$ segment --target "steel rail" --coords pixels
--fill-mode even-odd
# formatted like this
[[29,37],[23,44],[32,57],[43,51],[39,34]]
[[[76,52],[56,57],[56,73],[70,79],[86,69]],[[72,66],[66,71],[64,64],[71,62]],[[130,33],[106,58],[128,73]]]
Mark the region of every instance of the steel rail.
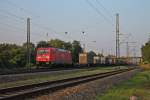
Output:
[[82,76],[73,78],[63,79],[54,81],[50,81],[41,83],[26,85],[19,86],[7,88],[0,89],[0,100],[19,100],[19,98],[24,98],[43,93],[44,92],[51,92],[61,89],[68,87],[74,86],[79,84],[88,82],[94,80],[107,77],[110,76],[118,74],[129,71],[134,69],[136,68],[131,68],[129,69],[122,69],[114,71],[113,71],[102,73],[91,75]]

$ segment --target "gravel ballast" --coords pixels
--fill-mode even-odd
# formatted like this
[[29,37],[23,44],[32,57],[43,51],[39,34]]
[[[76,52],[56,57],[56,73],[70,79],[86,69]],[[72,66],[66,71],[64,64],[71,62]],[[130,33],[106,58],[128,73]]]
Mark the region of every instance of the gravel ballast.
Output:
[[135,69],[137,70],[128,71],[130,72],[125,72],[121,74],[114,75],[109,77],[97,80],[82,84],[81,84],[77,86],[72,87],[57,91],[53,93],[48,93],[44,95],[33,98],[32,100],[95,100],[97,95],[100,95],[106,91],[106,89],[107,89],[113,86],[114,85],[119,84],[119,83],[124,81],[130,78],[136,74],[136,73],[142,71],[139,69]]

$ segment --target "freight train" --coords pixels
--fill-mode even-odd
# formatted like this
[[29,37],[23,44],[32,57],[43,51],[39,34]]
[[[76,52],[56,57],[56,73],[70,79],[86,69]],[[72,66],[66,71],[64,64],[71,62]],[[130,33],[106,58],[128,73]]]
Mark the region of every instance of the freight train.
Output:
[[[57,64],[66,65],[74,65],[74,64],[72,60],[72,56],[70,51],[62,49],[52,47],[48,47],[46,48],[37,48],[36,62],[38,66],[39,65],[43,64],[50,65],[59,65]],[[105,65],[116,65],[117,63],[115,56],[93,56],[88,53],[87,53],[83,52],[85,53],[80,53],[79,56],[79,63],[76,65],[96,65],[100,64]],[[125,61],[125,59],[120,59],[121,64],[126,64]]]
[[116,64],[116,60],[115,56],[108,56],[98,55],[100,56],[96,55],[97,56],[90,55],[90,53],[89,53],[83,52],[85,53],[80,53],[79,56],[79,64],[82,65],[89,65],[87,66],[92,65],[115,65]]

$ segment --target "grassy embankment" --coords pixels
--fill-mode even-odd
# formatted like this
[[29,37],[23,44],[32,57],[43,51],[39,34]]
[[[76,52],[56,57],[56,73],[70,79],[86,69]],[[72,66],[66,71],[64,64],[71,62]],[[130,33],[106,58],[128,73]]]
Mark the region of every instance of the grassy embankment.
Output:
[[[99,73],[111,71],[116,69],[118,67],[95,67],[97,68],[83,69],[71,72],[63,72],[63,71],[59,73],[51,74],[47,75],[49,74],[44,75],[40,74],[35,76],[27,76],[28,78],[24,80],[19,80],[11,82],[4,83],[0,83],[0,88],[8,87],[17,86],[25,84],[29,84],[42,82],[55,80],[68,78],[80,76],[89,75]],[[127,68],[123,66],[122,66],[121,68]]]
[[140,67],[146,70],[150,70],[150,64],[141,64]]
[[142,72],[141,72],[136,75],[132,78],[127,81],[123,82],[122,83],[118,85],[113,87],[107,91],[102,95],[97,97],[97,100],[130,100],[131,97],[137,98],[133,100],[150,100],[150,71],[144,71]]

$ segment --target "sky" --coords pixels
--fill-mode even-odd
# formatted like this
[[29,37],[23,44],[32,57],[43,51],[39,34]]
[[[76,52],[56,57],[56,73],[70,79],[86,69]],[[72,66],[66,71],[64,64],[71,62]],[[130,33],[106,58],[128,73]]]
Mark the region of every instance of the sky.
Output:
[[[150,8],[149,3],[150,5],[150,0],[0,0],[0,43],[15,43],[20,45],[25,42],[26,42],[27,18],[30,18],[31,28],[31,42],[36,44],[42,40],[46,41],[57,38],[67,42],[70,41],[76,40],[80,41],[82,46],[85,44],[86,51],[92,50],[98,53],[98,52],[106,54],[115,54],[115,29],[116,13],[119,13],[119,17],[120,33],[123,35],[120,35],[121,47],[120,45],[121,51],[121,55],[124,56],[126,55],[126,46],[125,42],[137,42],[135,43],[129,43],[130,51],[130,55],[133,56],[133,49],[136,49],[136,55],[140,57],[140,49],[143,44],[148,41],[150,30],[149,25],[150,27],[150,14],[149,12]],[[66,31],[69,34],[65,34]]]

